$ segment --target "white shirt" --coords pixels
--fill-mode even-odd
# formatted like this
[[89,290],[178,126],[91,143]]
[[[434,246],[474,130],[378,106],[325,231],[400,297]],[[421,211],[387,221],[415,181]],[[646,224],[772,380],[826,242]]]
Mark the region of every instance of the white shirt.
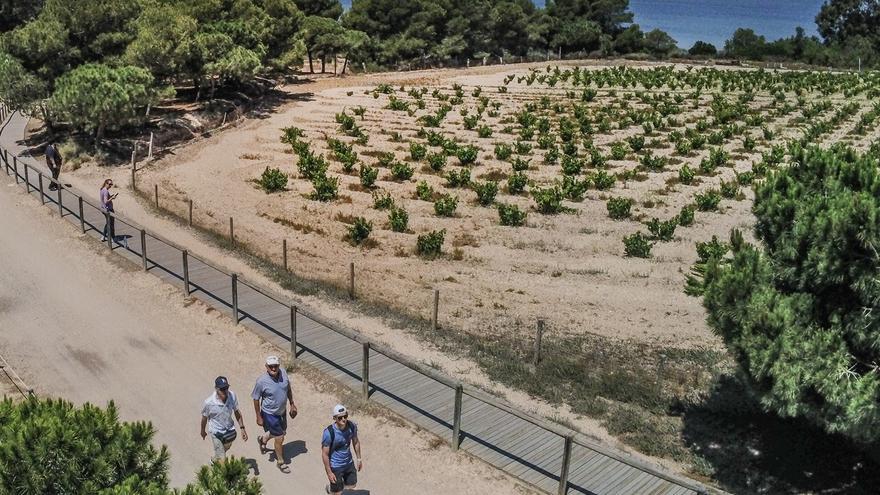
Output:
[[208,423],[207,428],[209,433],[213,434],[230,430],[235,428],[233,419],[234,415],[234,411],[238,410],[238,404],[236,396],[231,390],[228,390],[226,403],[222,402],[217,395],[216,391],[204,401],[202,412],[202,416],[208,418]]

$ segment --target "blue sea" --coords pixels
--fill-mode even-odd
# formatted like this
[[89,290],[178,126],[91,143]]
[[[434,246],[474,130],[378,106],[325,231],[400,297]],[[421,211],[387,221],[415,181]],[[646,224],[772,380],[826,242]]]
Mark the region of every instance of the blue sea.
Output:
[[[809,35],[816,35],[815,17],[825,0],[630,0],[630,9],[635,15],[635,20],[646,32],[657,27],[669,33],[678,43],[681,48],[687,49],[697,40],[709,41],[722,49],[725,40],[739,27],[751,28],[769,40],[791,36],[797,26],[803,27]],[[352,0],[342,0],[343,5],[348,9]],[[544,0],[535,0],[536,5],[543,5]]]

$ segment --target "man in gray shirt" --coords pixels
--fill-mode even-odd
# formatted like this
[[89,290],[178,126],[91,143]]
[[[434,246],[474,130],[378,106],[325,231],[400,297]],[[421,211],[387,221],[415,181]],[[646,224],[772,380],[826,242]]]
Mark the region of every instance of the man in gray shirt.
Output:
[[268,442],[274,439],[274,449],[277,467],[283,472],[290,472],[282,455],[282,448],[287,427],[287,400],[290,404],[289,415],[291,419],[296,418],[297,410],[292,395],[292,391],[286,371],[280,367],[280,359],[276,356],[269,356],[266,360],[266,373],[261,375],[256,381],[252,394],[257,424],[262,427],[269,435],[258,437],[261,453],[265,453]]

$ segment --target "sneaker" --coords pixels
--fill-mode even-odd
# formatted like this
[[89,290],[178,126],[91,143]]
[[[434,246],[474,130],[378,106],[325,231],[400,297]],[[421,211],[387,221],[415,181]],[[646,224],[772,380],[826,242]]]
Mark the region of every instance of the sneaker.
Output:
[[103,242],[106,242],[106,237],[102,236],[101,240],[99,241]]
[[325,485],[325,492],[326,494],[330,494],[331,492],[331,488],[329,484]]

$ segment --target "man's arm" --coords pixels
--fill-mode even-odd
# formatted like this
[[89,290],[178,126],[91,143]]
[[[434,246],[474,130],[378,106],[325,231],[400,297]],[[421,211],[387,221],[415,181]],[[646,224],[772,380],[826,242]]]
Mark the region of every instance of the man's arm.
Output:
[[207,417],[202,415],[201,419],[200,432],[202,439],[205,439],[207,435],[206,430],[207,421]]
[[234,413],[239,425],[242,432],[242,438],[245,442],[246,441],[248,440],[248,436],[245,427],[243,419],[241,412],[237,409],[235,409]]
[[356,434],[352,439],[352,444],[356,455],[358,459],[358,463],[357,468],[359,472],[363,466],[363,461],[361,453],[361,449],[359,439]]
[[336,479],[335,475],[331,469],[329,456],[330,452],[330,446],[322,446],[322,459],[328,479],[332,483],[336,483]]
[[290,404],[290,412],[289,412],[291,419],[295,418],[298,412],[298,410],[294,402],[292,392],[292,388],[288,380],[287,393],[287,397]]
[[256,418],[256,422],[258,426],[263,426],[263,422],[261,413],[260,408],[260,399],[254,399],[253,402],[255,413]]

